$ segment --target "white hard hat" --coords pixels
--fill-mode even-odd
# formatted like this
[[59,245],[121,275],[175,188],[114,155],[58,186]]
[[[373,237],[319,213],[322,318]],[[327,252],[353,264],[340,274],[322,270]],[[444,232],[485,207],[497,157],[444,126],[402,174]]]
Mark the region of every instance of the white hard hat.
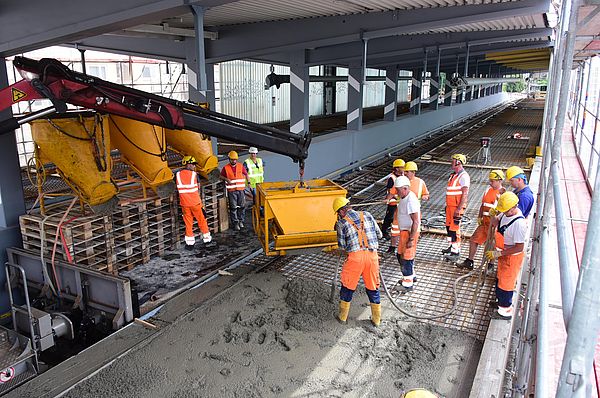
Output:
[[256,154],[258,153],[258,149],[255,147],[250,147],[248,151],[251,154]]
[[410,180],[405,176],[400,176],[395,179],[395,181],[394,186],[397,188],[405,186],[410,186]]

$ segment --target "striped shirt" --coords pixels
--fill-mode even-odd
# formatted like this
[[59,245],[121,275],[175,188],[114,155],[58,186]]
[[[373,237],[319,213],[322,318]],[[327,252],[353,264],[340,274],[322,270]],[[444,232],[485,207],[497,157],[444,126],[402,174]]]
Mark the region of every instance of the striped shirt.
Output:
[[[349,253],[361,250],[358,233],[356,229],[345,219],[339,219],[336,225],[338,242],[339,247]],[[375,251],[378,249],[378,238],[382,238],[382,232],[371,214],[365,211],[364,214],[364,229],[368,239],[369,249]],[[357,211],[350,209],[345,216],[352,220],[359,229],[361,225],[360,215]]]

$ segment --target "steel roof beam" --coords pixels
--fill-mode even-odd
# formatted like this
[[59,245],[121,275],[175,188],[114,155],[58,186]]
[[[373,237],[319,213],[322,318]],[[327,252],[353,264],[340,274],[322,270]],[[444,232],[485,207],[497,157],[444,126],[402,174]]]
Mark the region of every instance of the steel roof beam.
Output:
[[207,43],[207,59],[212,63],[299,49],[310,49],[359,41],[364,38],[373,39],[399,35],[414,32],[458,26],[466,24],[529,15],[545,13],[549,8],[549,0],[522,0],[518,1],[448,7],[428,8],[336,16],[301,19],[226,26],[219,27],[219,40]]
[[[369,40],[368,59],[383,58],[398,55],[402,55],[412,52],[422,52],[424,48],[435,51],[439,47],[442,51],[457,48],[465,48],[467,43],[472,47],[521,40],[528,40],[544,38],[549,38],[552,34],[552,29],[548,28],[531,29],[449,33],[423,34],[403,36],[401,40],[396,37]],[[308,56],[308,64],[313,65],[320,65],[335,62],[343,62],[355,59],[359,59],[362,55],[362,44],[358,42],[325,47],[309,51]]]
[[190,5],[209,7],[233,2],[234,0],[120,0],[79,0],[75,2],[68,0],[27,0],[3,0],[0,16],[0,56],[5,57],[40,48],[76,41],[87,37],[91,37],[190,12]]

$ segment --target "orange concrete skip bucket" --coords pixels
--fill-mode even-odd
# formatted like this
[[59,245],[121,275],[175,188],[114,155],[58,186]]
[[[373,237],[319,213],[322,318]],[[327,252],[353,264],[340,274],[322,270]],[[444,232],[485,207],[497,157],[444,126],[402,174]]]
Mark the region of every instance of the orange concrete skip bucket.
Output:
[[37,147],[37,155],[41,163],[54,163],[64,180],[77,194],[80,198],[90,206],[95,213],[108,214],[112,212],[118,203],[116,186],[111,180],[110,136],[107,117],[96,114],[85,117],[78,115],[72,117],[37,120],[31,122],[32,137]]
[[168,165],[166,157],[166,139],[164,129],[161,127],[114,115],[109,115],[111,145],[120,151],[122,159],[142,177],[142,183],[154,190],[159,197],[168,197],[175,189],[175,184],[173,180],[173,174]]
[[206,135],[187,130],[175,130],[165,129],[165,132],[168,145],[183,156],[189,155],[194,157],[197,162],[196,170],[205,178],[212,181],[216,181],[219,179],[218,166],[218,159],[213,153],[211,139]]
[[253,226],[267,255],[285,255],[302,253],[337,247],[337,235],[334,228],[337,218],[332,207],[335,197],[346,196],[347,192],[344,188],[329,180],[307,180],[302,187],[298,181],[284,182],[268,182],[257,185],[257,196],[253,209]]

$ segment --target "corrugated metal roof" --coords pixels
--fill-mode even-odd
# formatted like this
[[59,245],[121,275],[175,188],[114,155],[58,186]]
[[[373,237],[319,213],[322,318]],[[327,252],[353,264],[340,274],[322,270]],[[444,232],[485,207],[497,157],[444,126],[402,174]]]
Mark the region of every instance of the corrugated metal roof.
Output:
[[277,1],[267,0],[241,0],[208,9],[205,14],[205,26],[214,26],[294,19],[339,15],[344,15],[371,12],[378,12],[394,10],[457,6],[510,2],[515,0],[372,0],[305,0],[301,2],[290,0]]
[[545,27],[542,15],[532,15],[530,16],[522,16],[503,19],[462,25],[424,31],[419,31],[411,32],[411,34],[436,33],[466,32],[477,31],[509,30],[538,28]]

